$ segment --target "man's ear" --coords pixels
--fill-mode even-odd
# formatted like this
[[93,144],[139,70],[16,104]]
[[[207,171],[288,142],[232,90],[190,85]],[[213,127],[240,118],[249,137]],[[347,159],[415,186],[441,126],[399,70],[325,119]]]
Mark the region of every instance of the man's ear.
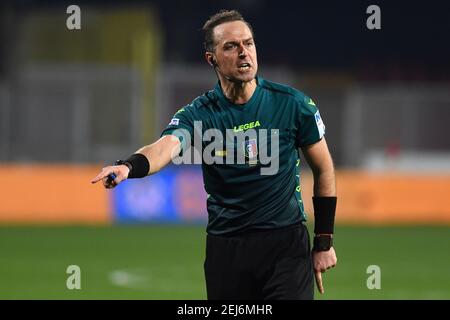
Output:
[[205,52],[205,58],[209,65],[213,67],[215,67],[215,60],[213,54],[214,53],[209,52]]

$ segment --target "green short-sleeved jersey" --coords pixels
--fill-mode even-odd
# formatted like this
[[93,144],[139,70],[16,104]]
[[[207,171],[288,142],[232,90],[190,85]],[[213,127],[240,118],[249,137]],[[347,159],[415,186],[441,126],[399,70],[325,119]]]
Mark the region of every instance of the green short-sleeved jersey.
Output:
[[[208,197],[207,201],[208,221],[207,232],[215,235],[238,232],[250,229],[266,229],[286,226],[306,219],[300,191],[299,166],[299,153],[298,148],[316,143],[324,136],[325,128],[314,101],[303,93],[288,86],[276,83],[257,77],[257,88],[247,104],[239,105],[232,104],[223,94],[220,83],[212,90],[198,97],[194,101],[177,112],[162,135],[175,134],[182,142],[182,149],[185,154],[190,146],[195,144],[194,131],[198,138],[209,136],[208,130],[215,129],[220,135],[200,143],[202,151],[211,150],[211,141],[218,142],[211,153],[218,163],[202,163],[204,184]],[[261,169],[270,167],[267,160],[263,161],[263,154],[274,156],[279,155],[277,170],[272,170],[270,174],[261,174]],[[255,133],[240,140],[232,135]],[[236,163],[239,153],[243,154],[245,163]],[[279,150],[275,149],[278,141]]]

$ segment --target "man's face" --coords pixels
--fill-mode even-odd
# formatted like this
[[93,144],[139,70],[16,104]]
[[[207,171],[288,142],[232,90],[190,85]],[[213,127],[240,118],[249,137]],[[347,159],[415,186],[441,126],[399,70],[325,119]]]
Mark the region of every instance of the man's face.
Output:
[[254,80],[258,69],[256,49],[252,33],[248,26],[243,21],[232,21],[216,26],[214,29],[215,49],[214,54],[220,73],[234,81],[248,82]]

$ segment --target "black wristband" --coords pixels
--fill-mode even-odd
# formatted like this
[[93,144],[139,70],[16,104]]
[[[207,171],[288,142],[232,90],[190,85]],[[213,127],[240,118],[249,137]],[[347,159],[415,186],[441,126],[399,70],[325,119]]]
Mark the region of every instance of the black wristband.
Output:
[[130,172],[132,169],[132,165],[130,163],[123,160],[117,160],[114,164],[115,166],[122,165],[126,165],[129,169]]
[[[128,179],[133,178],[141,178],[147,176],[150,170],[150,164],[146,156],[142,154],[137,153],[132,155],[127,159],[123,161],[117,161],[120,162],[126,165],[130,168],[130,171],[128,175]],[[130,164],[130,166],[127,165]]]
[[316,195],[313,199],[315,221],[314,234],[334,234],[334,224],[336,207],[337,201],[337,197],[318,197]]
[[333,239],[332,235],[316,235],[313,240],[313,251],[328,251],[333,245]]

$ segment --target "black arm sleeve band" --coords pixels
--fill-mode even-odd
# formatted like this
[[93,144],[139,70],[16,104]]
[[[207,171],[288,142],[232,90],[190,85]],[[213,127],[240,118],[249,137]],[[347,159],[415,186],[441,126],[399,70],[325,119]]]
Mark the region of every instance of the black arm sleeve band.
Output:
[[334,234],[334,224],[336,207],[337,201],[337,197],[313,197],[314,215],[315,219],[314,234]]
[[129,173],[128,178],[141,178],[147,176],[150,170],[150,164],[146,156],[142,154],[137,153],[132,155],[127,159],[124,161],[127,162],[131,165],[131,169]]

